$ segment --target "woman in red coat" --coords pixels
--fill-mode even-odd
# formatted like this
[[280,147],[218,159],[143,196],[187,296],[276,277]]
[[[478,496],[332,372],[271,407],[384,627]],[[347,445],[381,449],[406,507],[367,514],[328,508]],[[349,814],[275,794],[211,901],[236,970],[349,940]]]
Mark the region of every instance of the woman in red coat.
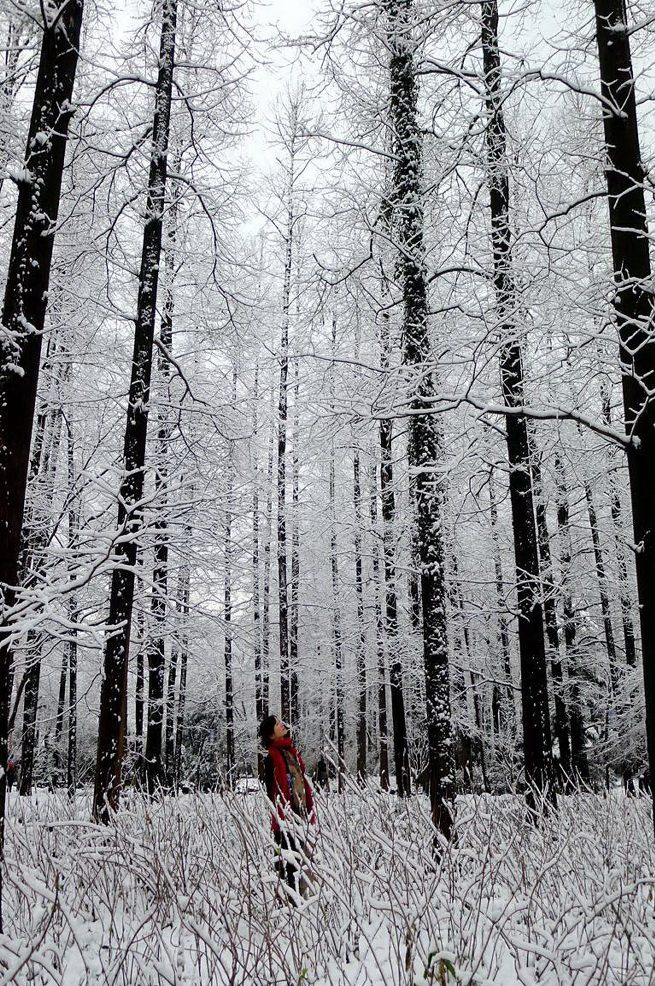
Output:
[[275,841],[280,850],[280,856],[276,865],[279,874],[294,891],[302,890],[301,884],[298,846],[293,828],[294,819],[303,820],[305,824],[314,822],[314,810],[312,789],[306,775],[302,757],[294,745],[288,728],[285,723],[274,715],[269,715],[262,720],[259,730],[262,743],[268,752],[265,761],[265,778],[267,795],[274,808],[271,818],[271,825]]

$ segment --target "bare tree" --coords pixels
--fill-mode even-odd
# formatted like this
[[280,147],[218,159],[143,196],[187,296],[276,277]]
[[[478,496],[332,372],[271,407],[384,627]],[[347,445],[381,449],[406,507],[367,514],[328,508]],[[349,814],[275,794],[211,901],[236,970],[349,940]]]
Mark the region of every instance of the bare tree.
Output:
[[105,644],[94,799],[94,817],[109,823],[112,811],[118,807],[121,783],[121,770],[124,747],[128,656],[133,604],[138,535],[142,525],[141,501],[143,492],[153,343],[166,191],[167,161],[175,54],[177,0],[163,0],[159,66],[155,95],[151,156],[141,262],[130,388],[128,402],[123,459],[124,472],[119,493],[118,527],[121,533],[115,551],[117,562],[112,578],[108,623],[111,628]]

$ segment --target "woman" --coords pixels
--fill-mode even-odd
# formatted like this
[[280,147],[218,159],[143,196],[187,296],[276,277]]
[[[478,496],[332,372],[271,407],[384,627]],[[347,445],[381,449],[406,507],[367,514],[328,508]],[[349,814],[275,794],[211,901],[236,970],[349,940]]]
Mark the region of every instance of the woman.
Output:
[[297,839],[294,835],[294,819],[313,825],[314,817],[312,789],[305,773],[304,761],[294,745],[288,728],[285,723],[274,715],[269,715],[262,720],[259,731],[262,743],[267,752],[264,765],[267,796],[274,807],[271,818],[271,825],[275,842],[279,848],[279,857],[276,863],[276,868],[281,878],[286,880],[288,886],[297,892],[303,892],[299,861],[300,855]]

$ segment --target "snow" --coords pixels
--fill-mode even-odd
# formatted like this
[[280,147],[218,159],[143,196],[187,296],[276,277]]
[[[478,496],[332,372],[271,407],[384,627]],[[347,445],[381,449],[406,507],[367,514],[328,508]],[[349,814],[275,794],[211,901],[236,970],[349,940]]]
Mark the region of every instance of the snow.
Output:
[[38,792],[32,799],[10,798],[5,886],[5,933],[0,939],[1,983],[28,984],[168,983],[186,985],[311,983],[317,986],[418,986],[539,984],[543,986],[643,986],[651,982],[655,932],[652,827],[646,799],[575,794],[563,800],[559,811],[532,825],[518,797],[465,797],[458,801],[458,844],[437,861],[432,857],[428,800],[419,795],[405,802],[370,788],[362,793],[318,794],[319,822],[311,855],[312,892],[294,908],[285,900],[274,869],[265,798],[258,791],[167,797],[153,803],[128,791],[115,827],[106,828],[89,822],[90,792],[71,804],[63,797]]

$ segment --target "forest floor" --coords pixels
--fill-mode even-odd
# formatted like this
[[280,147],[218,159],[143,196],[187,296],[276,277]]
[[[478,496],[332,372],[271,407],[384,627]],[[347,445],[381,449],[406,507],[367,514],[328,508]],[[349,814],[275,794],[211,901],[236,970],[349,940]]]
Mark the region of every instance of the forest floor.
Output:
[[220,986],[315,984],[319,986],[414,986],[418,984],[524,986],[644,986],[655,981],[655,855],[649,806],[645,799],[578,794],[561,800],[560,809],[536,826],[528,821],[519,797],[463,797],[458,802],[458,843],[434,863],[427,799],[419,795],[403,802],[373,789],[319,796],[310,896],[293,907],[281,901],[264,798],[261,794],[187,795],[151,803],[133,793],[126,794],[115,828],[91,824],[88,799],[37,793],[30,799],[10,798],[4,878],[5,935],[0,936],[0,986],[7,983],[111,986]]

